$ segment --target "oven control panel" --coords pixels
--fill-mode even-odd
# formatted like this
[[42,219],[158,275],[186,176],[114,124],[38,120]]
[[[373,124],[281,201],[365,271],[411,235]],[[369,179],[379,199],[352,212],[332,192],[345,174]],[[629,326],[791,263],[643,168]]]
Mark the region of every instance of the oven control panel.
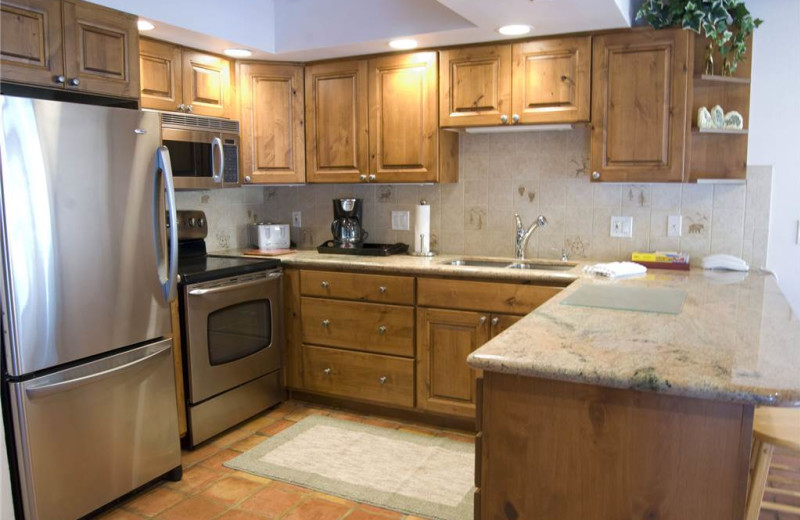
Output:
[[206,217],[204,211],[192,210],[177,211],[178,229],[178,236],[179,240],[202,239],[206,239],[208,232],[208,227]]

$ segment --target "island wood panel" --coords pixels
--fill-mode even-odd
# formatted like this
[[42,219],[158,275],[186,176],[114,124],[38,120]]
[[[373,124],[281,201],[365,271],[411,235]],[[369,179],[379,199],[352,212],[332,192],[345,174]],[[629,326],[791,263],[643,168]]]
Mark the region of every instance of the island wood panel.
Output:
[[490,322],[488,313],[421,308],[417,308],[417,408],[429,411],[471,417],[475,416],[475,388],[477,372],[466,364],[467,356],[490,339]]
[[590,91],[591,87],[592,41],[590,36],[584,37],[545,39],[513,44],[513,86],[512,113],[519,115],[519,123],[564,123],[589,121],[591,104]]
[[383,183],[422,182],[434,182],[438,180],[438,115],[437,56],[435,52],[418,52],[420,53],[392,55],[369,60],[370,115],[369,120],[370,152],[370,174],[375,175],[375,181]]
[[594,37],[592,103],[592,131],[591,140],[592,170],[600,175],[595,181],[621,182],[681,182],[684,178],[686,139],[690,119],[687,115],[689,70],[689,32],[681,29],[668,29],[659,31],[643,30],[602,35]]
[[484,376],[482,407],[481,520],[506,520],[513,518],[532,520],[572,519],[605,520],[612,518],[646,518],[662,520],[742,520],[744,513],[753,418],[753,406],[655,394],[487,372]]
[[301,299],[302,331],[303,343],[328,346],[386,354],[414,357],[414,310],[410,307],[329,300],[304,297]]
[[182,103],[182,59],[180,47],[164,42],[142,38],[140,42],[139,55],[141,74],[141,107],[158,110],[176,111]]
[[64,73],[68,90],[76,90],[121,97],[138,98],[140,94],[138,56],[139,40],[136,16],[87,3],[68,0],[63,0],[63,11]]
[[439,80],[440,109],[439,120],[440,126],[447,127],[502,125],[501,116],[505,115],[510,123],[511,97],[511,44],[502,44],[443,50],[439,52],[440,65]]
[[351,60],[306,66],[305,72],[306,90],[306,102],[307,180],[311,183],[338,182],[359,182],[362,175],[369,175],[368,93],[367,60]]
[[170,307],[171,313],[172,345],[175,379],[177,409],[178,413],[178,424],[179,436],[182,437],[187,433],[187,423],[186,404],[184,390],[183,363],[182,352],[182,339],[180,325],[180,313],[177,299],[172,301]]
[[303,101],[303,66],[249,62],[240,64],[242,159],[245,182],[260,183],[268,184],[301,183],[305,182],[305,138]]
[[304,387],[310,391],[393,405],[408,407],[414,407],[414,360],[389,356],[303,345],[303,367]]
[[301,291],[303,295],[320,297],[406,305],[414,305],[414,278],[406,276],[380,275],[340,272],[304,270],[301,277]]
[[298,389],[303,387],[302,366],[302,353],[301,349],[302,343],[300,288],[300,271],[296,269],[284,268],[283,275],[284,318],[286,327],[285,336],[286,343],[285,354],[285,364],[286,384],[291,389]]
[[0,75],[4,81],[59,87],[63,86],[55,78],[63,74],[62,30],[62,14],[60,2],[51,0],[4,0],[0,6]]
[[561,287],[495,282],[471,281],[433,278],[418,278],[417,296],[418,306],[481,311],[525,315],[560,292]]
[[199,115],[228,118],[232,118],[235,113],[235,101],[233,96],[232,73],[232,64],[230,60],[198,51],[183,48],[182,53],[182,101],[191,113]]

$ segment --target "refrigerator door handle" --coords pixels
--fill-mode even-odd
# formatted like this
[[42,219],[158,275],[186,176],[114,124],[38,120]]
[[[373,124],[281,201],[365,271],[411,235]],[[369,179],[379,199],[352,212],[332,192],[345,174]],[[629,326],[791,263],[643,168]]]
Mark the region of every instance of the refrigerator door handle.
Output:
[[157,260],[159,267],[159,282],[162,288],[164,299],[168,303],[174,300],[176,296],[178,257],[178,226],[176,210],[176,199],[170,158],[168,149],[164,146],[159,146],[156,151],[156,165],[157,173],[160,172],[164,179],[164,190],[166,198],[167,212],[168,248],[168,262],[166,279],[161,273],[161,262],[163,257],[161,245],[160,209],[159,176],[155,176],[154,202],[155,212],[155,233]]
[[136,367],[142,366],[149,361],[169,353],[172,347],[171,341],[168,342],[153,352],[145,356],[120,366],[109,369],[96,373],[54,383],[28,387],[25,390],[27,397],[31,399],[44,397],[63,392],[81,386],[105,379],[121,372],[130,370]]
[[[221,183],[223,179],[224,165],[225,162],[222,141],[219,137],[213,137],[211,144],[211,150],[212,172],[213,180],[218,183]],[[214,156],[218,154],[219,162],[219,169],[216,169],[217,158]],[[215,154],[215,149],[217,150],[217,154]]]

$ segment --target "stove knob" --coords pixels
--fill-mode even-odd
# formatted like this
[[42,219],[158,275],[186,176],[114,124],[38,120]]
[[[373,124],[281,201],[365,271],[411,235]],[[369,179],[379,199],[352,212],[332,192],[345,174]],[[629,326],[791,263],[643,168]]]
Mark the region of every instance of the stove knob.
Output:
[[198,227],[203,228],[206,226],[206,222],[204,218],[200,218],[197,223]]
[[189,220],[189,227],[195,227],[197,223],[197,222],[196,218],[192,217]]

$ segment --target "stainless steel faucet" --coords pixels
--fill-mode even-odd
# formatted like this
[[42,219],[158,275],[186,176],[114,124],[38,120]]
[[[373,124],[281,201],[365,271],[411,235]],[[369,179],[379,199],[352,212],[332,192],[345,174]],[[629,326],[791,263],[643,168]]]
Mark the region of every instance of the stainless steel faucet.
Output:
[[541,215],[532,223],[530,227],[526,230],[518,213],[515,213],[516,230],[515,241],[515,258],[518,260],[525,260],[525,254],[529,240],[532,235],[538,228],[546,226],[548,222],[545,216]]

